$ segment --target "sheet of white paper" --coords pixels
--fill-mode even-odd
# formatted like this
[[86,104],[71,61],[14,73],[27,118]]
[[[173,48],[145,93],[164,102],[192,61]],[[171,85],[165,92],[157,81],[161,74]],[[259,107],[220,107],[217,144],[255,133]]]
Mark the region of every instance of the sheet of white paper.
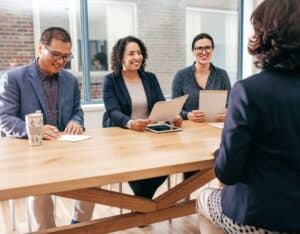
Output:
[[217,128],[223,129],[224,125],[224,123],[222,122],[213,122],[208,124],[210,125]]
[[188,94],[168,101],[160,101],[155,103],[149,116],[149,119],[153,121],[170,121],[174,119],[177,115],[179,115],[186,100],[188,96]]
[[58,137],[57,140],[58,141],[65,141],[74,142],[86,140],[92,138],[91,136],[81,135],[62,135]]
[[199,96],[199,110],[205,112],[205,118],[207,122],[215,122],[217,114],[222,113],[224,112],[226,104],[227,94],[228,90],[201,90]]

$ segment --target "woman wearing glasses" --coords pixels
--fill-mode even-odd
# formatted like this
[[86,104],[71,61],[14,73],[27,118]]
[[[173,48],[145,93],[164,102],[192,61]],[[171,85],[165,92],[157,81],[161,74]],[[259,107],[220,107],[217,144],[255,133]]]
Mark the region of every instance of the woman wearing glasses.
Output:
[[[230,93],[231,85],[226,71],[213,65],[211,61],[214,49],[214,43],[213,39],[210,35],[205,33],[202,33],[195,36],[192,43],[192,51],[195,58],[194,64],[190,66],[178,71],[175,76],[173,81],[172,88],[172,99],[186,94],[189,94],[188,100],[186,102],[181,113],[182,118],[197,122],[201,122],[205,121],[205,113],[199,110],[199,93],[202,90],[228,90]],[[226,114],[226,110],[224,110],[224,113],[219,114],[216,119],[216,121],[224,121]]]
[[[199,110],[199,93],[203,90],[228,90],[228,96],[231,89],[231,85],[226,71],[213,65],[211,61],[214,49],[214,43],[213,38],[208,34],[202,33],[195,36],[192,43],[192,51],[195,58],[194,64],[177,72],[174,78],[172,86],[172,99],[186,94],[190,94],[184,105],[180,116],[185,120],[190,120],[196,122],[201,122],[205,121],[205,113]],[[224,112],[217,115],[216,121],[223,122],[226,115],[226,108]],[[193,175],[196,172],[184,172],[184,178],[186,179]]]

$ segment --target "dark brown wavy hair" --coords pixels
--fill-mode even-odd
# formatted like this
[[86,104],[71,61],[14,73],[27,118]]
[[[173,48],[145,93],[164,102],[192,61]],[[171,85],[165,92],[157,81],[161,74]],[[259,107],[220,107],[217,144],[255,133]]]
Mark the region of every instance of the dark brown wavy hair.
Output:
[[143,58],[143,60],[140,68],[139,71],[144,71],[146,64],[147,54],[147,50],[143,42],[139,39],[135,37],[131,36],[127,36],[127,37],[122,38],[117,41],[113,48],[111,58],[111,68],[114,74],[119,75],[121,74],[122,70],[122,62],[125,50],[126,45],[131,42],[133,42],[137,43],[141,51]]
[[284,70],[300,70],[300,8],[299,0],[265,0],[252,12],[251,21],[254,28],[254,36],[249,40],[248,49],[249,53],[256,57],[255,65],[259,68],[270,68]]
[[207,39],[211,41],[212,47],[214,50],[214,41],[211,35],[210,35],[206,33],[201,33],[197,35],[193,38],[192,45],[192,51],[194,50],[195,44],[198,40],[203,39]]

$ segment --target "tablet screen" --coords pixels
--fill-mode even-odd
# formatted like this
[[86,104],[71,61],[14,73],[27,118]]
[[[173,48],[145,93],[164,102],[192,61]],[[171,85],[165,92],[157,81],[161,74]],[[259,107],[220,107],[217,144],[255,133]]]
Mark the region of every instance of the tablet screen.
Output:
[[167,125],[149,125],[151,126],[147,126],[147,128],[157,131],[164,131],[171,130],[171,127]]

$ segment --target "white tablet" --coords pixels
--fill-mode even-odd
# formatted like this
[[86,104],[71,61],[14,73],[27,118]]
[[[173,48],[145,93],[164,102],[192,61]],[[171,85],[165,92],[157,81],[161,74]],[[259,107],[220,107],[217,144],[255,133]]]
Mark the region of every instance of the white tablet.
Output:
[[164,133],[168,132],[181,131],[182,129],[178,127],[172,126],[168,124],[164,123],[159,123],[157,124],[151,124],[146,127],[146,130],[156,133]]

